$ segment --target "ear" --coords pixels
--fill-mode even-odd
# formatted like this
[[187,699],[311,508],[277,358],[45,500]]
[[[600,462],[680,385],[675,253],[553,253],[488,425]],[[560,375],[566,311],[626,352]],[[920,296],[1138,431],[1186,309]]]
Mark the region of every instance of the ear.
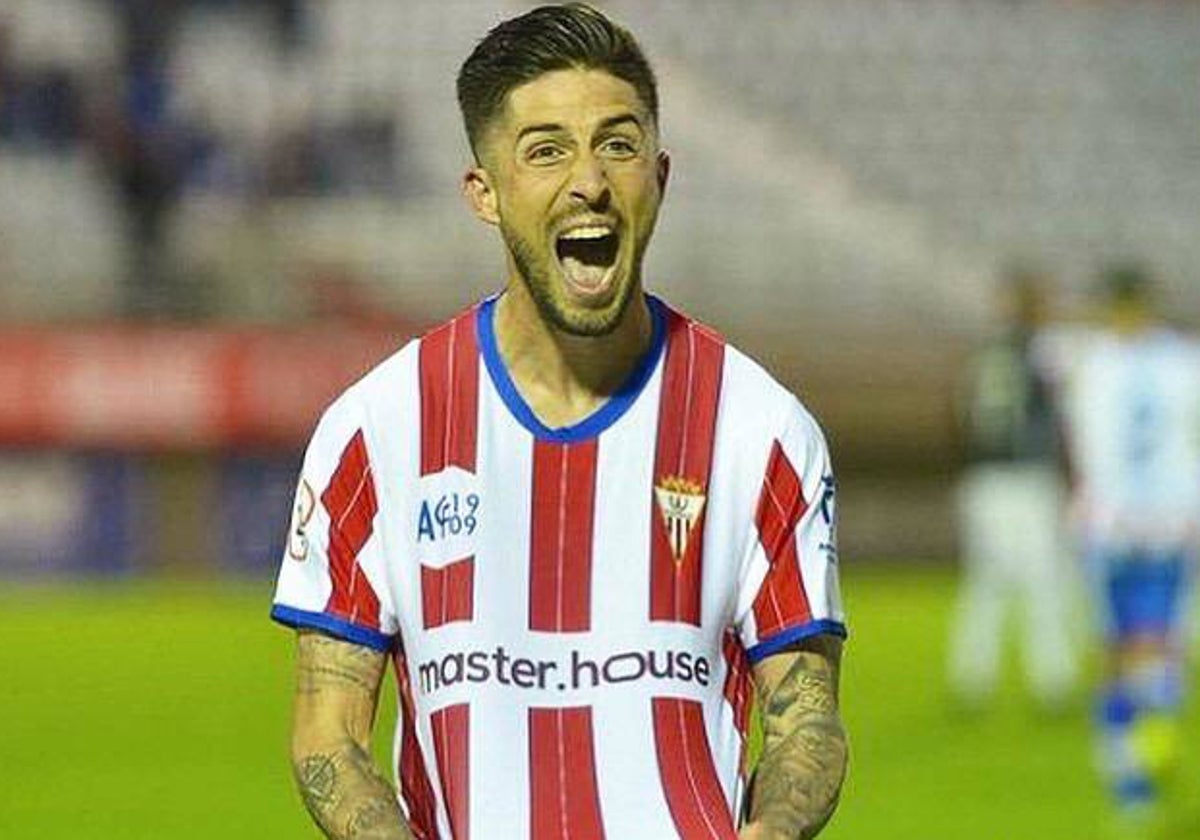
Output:
[[482,166],[476,165],[466,171],[462,179],[461,188],[469,202],[475,215],[484,222],[491,225],[498,225],[500,220],[498,209],[498,198],[490,175]]
[[656,177],[660,193],[664,193],[669,179],[671,164],[670,156],[667,150],[662,149],[657,153],[656,168]]

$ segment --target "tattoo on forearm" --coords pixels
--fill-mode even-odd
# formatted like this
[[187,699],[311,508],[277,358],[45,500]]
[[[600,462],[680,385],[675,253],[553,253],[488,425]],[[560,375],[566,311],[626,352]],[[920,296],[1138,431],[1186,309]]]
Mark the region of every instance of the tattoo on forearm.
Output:
[[392,786],[379,770],[367,749],[379,683],[387,660],[375,652],[315,634],[301,634],[298,663],[297,708],[343,708],[344,720],[331,738],[312,742],[327,744],[322,748],[294,753],[293,765],[297,786],[308,812],[330,840],[413,840]]
[[331,755],[313,755],[304,759],[296,765],[295,770],[297,782],[304,801],[313,817],[320,822],[326,813],[336,805],[335,787],[337,779],[337,768]]
[[349,743],[337,752],[308,756],[295,764],[296,780],[306,807],[313,818],[331,840],[412,840],[391,786],[381,775],[369,755],[356,744]]
[[844,776],[848,751],[845,733],[838,715],[836,670],[826,660],[814,654],[801,654],[773,693],[762,700],[764,744],[752,791],[751,819],[762,824],[771,840],[804,840],[815,836],[833,813]]
[[351,816],[347,831],[347,837],[363,840],[394,837],[397,825],[397,809],[394,803],[377,800],[371,800],[360,806]]

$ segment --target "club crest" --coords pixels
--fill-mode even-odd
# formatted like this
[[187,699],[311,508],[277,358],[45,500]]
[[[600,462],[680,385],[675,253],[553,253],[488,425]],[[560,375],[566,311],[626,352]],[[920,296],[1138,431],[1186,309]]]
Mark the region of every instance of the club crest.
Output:
[[664,479],[654,487],[655,496],[663,517],[669,544],[676,563],[681,562],[687,551],[690,537],[696,523],[700,518],[706,499],[701,485],[683,478],[671,476]]

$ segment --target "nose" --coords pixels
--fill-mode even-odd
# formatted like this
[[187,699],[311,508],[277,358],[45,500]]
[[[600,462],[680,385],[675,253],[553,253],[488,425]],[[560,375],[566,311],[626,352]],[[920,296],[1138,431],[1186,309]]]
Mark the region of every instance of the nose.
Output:
[[573,202],[583,204],[592,209],[604,209],[611,197],[606,173],[602,162],[594,155],[586,153],[579,156],[571,172],[570,195]]

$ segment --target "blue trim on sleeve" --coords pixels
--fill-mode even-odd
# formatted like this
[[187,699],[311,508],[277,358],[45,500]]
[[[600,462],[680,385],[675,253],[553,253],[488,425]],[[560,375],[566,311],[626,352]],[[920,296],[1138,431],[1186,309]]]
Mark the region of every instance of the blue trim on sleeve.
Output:
[[847,629],[843,623],[828,619],[821,619],[791,628],[786,629],[755,645],[746,651],[746,656],[753,665],[770,655],[781,651],[798,641],[822,634],[831,634],[844,639],[848,637]]
[[505,366],[499,351],[494,328],[494,313],[497,296],[484,300],[477,310],[477,327],[480,348],[486,367],[497,390],[509,410],[518,421],[537,438],[560,443],[573,443],[594,438],[614,424],[632,405],[651,377],[665,346],[666,320],[665,304],[652,295],[646,294],[645,299],[650,310],[653,330],[650,348],[638,365],[617,391],[596,411],[571,427],[550,428],[542,423],[521,395]]
[[382,633],[325,613],[312,612],[275,604],[270,613],[272,619],[289,627],[316,629],[343,640],[369,647],[381,652],[389,652],[394,644],[394,638]]

